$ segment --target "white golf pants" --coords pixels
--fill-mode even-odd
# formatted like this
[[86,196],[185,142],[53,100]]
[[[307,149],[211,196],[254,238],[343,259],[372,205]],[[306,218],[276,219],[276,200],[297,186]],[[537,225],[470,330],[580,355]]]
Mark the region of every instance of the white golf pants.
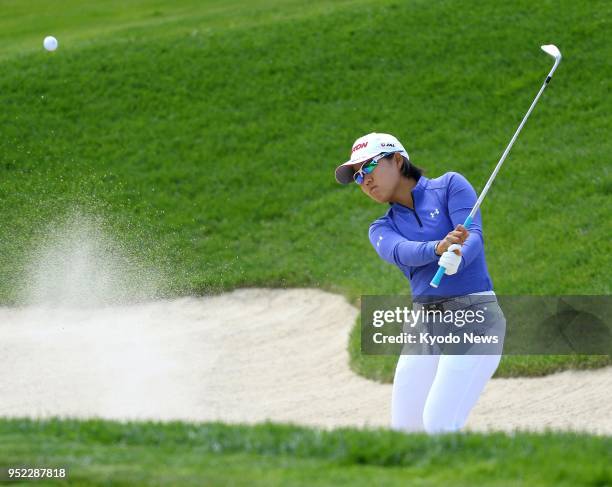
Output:
[[408,432],[416,432],[439,433],[456,431],[463,427],[471,410],[476,403],[487,382],[496,370],[500,361],[501,355],[401,355],[397,364],[392,391],[392,429]]
[[[462,355],[440,354],[408,354],[400,356],[396,368],[392,392],[392,429],[410,432],[440,433],[457,431],[465,425],[469,414],[476,403],[488,380],[492,377],[500,362],[506,325],[505,318],[492,291],[453,299],[450,306],[459,309],[481,310],[485,319],[481,326],[484,326],[487,334],[495,334],[501,338],[499,346],[494,349],[487,348],[488,354],[475,354],[486,349],[472,348],[473,355],[467,353]],[[465,306],[461,303],[467,300],[469,304]]]

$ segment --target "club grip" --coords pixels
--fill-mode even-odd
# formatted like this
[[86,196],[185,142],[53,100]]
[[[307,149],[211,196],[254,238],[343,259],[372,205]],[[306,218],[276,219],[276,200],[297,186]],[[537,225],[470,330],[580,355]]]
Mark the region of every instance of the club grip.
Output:
[[[438,287],[445,273],[446,269],[445,267],[441,266],[439,266],[437,271],[430,283],[430,286],[436,288]],[[463,226],[467,228],[471,224],[473,219],[469,214],[463,225]]]
[[437,288],[440,283],[442,278],[446,271],[445,267],[441,266],[440,265],[435,275],[431,281],[430,284],[431,287]]

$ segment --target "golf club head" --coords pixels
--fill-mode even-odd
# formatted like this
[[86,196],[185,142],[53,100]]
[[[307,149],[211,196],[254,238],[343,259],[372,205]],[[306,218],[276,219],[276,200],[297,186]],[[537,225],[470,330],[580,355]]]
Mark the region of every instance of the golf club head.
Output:
[[550,44],[551,45],[543,45],[542,44],[541,49],[548,54],[554,57],[556,61],[560,60],[562,56],[558,48],[554,45]]

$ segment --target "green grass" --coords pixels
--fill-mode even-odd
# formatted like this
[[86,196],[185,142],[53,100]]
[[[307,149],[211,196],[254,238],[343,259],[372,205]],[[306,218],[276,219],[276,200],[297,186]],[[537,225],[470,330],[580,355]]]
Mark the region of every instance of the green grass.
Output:
[[253,426],[229,426],[216,423],[194,424],[174,422],[168,423],[122,423],[94,420],[85,421],[12,419],[0,421],[0,465],[60,465],[69,467],[69,483],[77,485],[171,485],[407,485],[432,486],[450,483],[457,486],[485,485],[498,486],[604,486],[612,482],[612,470],[609,464],[610,438],[564,433],[529,434],[525,433],[504,434],[405,435],[388,431],[343,429],[325,431],[270,423]]
[[[393,132],[404,142],[413,160],[433,178],[449,170],[462,172],[480,190],[550,67],[550,60],[538,46],[554,41],[564,53],[563,62],[512,151],[483,208],[487,258],[496,291],[502,294],[610,294],[610,177],[608,165],[610,100],[605,81],[610,78],[609,2],[492,2],[364,0],[345,1],[255,0],[91,2],[0,1],[0,127],[0,304],[15,304],[30,252],[45,236],[45,230],[77,211],[100,223],[142,264],[165,276],[163,293],[173,295],[204,294],[247,286],[313,286],[340,293],[355,301],[359,295],[405,293],[408,287],[400,272],[379,260],[366,238],[369,223],[385,211],[352,187],[339,187],[332,177],[356,136],[372,131]],[[329,433],[287,426],[243,426],[55,421],[0,420],[0,464],[57,462],[70,465],[72,483],[80,485],[441,485],[610,485],[609,439],[567,434],[467,435],[432,437],[340,430]],[[540,374],[568,367],[599,366],[610,362],[601,358],[505,357],[499,375]],[[366,376],[388,381],[394,358],[364,357],[352,353],[352,366]],[[58,52],[44,53],[41,39],[50,33],[60,40]]]
[[[96,216],[144,266],[155,267],[164,277],[163,293],[174,295],[213,293],[244,286],[314,286],[356,298],[362,294],[404,293],[408,286],[400,272],[377,258],[367,239],[368,224],[386,209],[365,198],[355,187],[340,187],[333,179],[333,170],[357,136],[373,130],[393,132],[406,144],[412,159],[434,177],[449,170],[462,171],[480,190],[551,64],[538,45],[554,40],[564,53],[563,63],[518,140],[483,209],[488,264],[497,292],[507,294],[606,294],[610,292],[610,173],[604,162],[609,152],[609,99],[604,81],[610,73],[605,21],[611,9],[607,2],[514,2],[510,4],[410,1],[274,2],[259,0],[246,7],[240,2],[116,2],[102,5],[65,1],[58,19],[58,4],[3,2],[0,95],[3,136],[0,140],[0,275],[0,303],[15,303],[30,250],[44,236],[43,229],[75,210]],[[52,55],[41,50],[42,37],[51,32],[60,39],[60,49]],[[511,357],[512,370],[527,370]]]
[[610,9],[608,2],[511,3],[364,2],[353,4],[289,2],[279,7],[261,1],[252,11],[234,4],[184,2],[157,16],[158,4],[139,2],[111,16],[98,14],[102,7],[78,9],[68,2],[62,26],[68,35],[54,55],[43,52],[38,43],[53,25],[46,16],[26,30],[28,23],[7,15],[0,23],[4,37],[12,39],[5,48],[0,93],[3,136],[0,146],[0,229],[2,282],[0,300],[11,303],[15,298],[13,284],[38,225],[75,207],[103,214],[116,233],[128,240],[142,259],[161,267],[169,274],[168,286],[174,294],[208,293],[241,286],[316,286],[345,293],[351,298],[370,293],[391,293],[406,290],[404,277],[376,256],[367,239],[367,225],[385,210],[352,188],[341,187],[333,181],[333,169],[357,135],[373,130],[395,132],[405,143],[414,160],[434,176],[449,170],[461,171],[480,189],[551,63],[538,46],[553,39],[566,55],[553,83],[534,112],[483,209],[488,262],[498,293],[608,293],[610,176],[603,162],[611,146],[607,138],[609,103],[602,80],[609,71],[604,21]]

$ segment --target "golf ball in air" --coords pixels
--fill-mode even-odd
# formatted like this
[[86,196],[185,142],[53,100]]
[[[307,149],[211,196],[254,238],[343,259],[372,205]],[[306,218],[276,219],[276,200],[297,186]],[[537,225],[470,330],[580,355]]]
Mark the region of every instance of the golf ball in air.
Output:
[[58,46],[58,42],[56,38],[52,36],[48,36],[46,37],[45,37],[43,42],[44,48],[48,51],[52,51],[56,50]]

